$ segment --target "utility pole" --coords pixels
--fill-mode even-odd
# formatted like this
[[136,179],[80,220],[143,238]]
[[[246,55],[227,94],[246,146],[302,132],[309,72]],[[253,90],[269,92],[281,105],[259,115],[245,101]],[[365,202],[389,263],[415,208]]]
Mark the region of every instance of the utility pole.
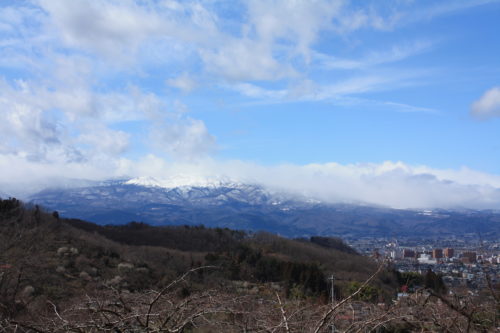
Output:
[[[335,302],[335,293],[334,284],[335,278],[333,274],[332,274],[329,279],[331,282],[330,297],[331,295],[331,305],[333,309]],[[332,321],[331,328],[331,333],[335,333],[335,326],[333,322]]]

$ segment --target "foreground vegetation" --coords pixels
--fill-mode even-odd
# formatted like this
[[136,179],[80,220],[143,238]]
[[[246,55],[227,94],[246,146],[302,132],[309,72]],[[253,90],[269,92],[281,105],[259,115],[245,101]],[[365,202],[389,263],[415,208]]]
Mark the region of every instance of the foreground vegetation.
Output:
[[[0,200],[0,332],[328,332],[333,324],[337,330],[349,332],[377,331],[492,331],[497,324],[498,294],[492,286],[490,298],[478,300],[468,298],[454,299],[447,297],[437,278],[432,276],[402,276],[384,265],[358,255],[339,240],[319,237],[308,239],[292,240],[265,233],[250,234],[240,231],[183,226],[158,228],[139,223],[131,223],[125,226],[99,226],[82,221],[61,219],[57,213],[48,214],[37,207],[25,207],[18,199]],[[423,286],[417,293],[395,302],[394,295],[400,286],[409,282]],[[335,274],[334,300],[332,305],[328,276]]]

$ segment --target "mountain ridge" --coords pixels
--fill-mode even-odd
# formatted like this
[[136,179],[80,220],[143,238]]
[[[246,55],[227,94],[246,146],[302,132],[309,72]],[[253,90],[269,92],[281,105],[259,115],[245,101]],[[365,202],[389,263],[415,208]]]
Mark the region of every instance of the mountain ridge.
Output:
[[101,182],[92,186],[58,189],[47,189],[30,196],[30,201],[61,213],[65,216],[79,218],[102,224],[124,224],[131,221],[140,221],[155,225],[197,225],[201,224],[211,227],[225,227],[249,230],[264,230],[292,237],[296,237],[321,234],[348,237],[372,236],[376,237],[394,234],[405,236],[423,236],[479,234],[483,237],[494,236],[500,232],[500,213],[492,211],[463,210],[459,211],[440,209],[410,210],[394,209],[386,207],[340,203],[332,204],[313,199],[271,190],[261,185],[244,183],[226,179],[189,179],[159,180],[152,178],[135,178],[126,180],[116,180]]

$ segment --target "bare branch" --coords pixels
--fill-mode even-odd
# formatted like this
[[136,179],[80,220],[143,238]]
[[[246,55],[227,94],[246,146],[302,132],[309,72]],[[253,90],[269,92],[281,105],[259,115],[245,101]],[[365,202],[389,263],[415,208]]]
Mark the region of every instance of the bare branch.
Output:
[[202,266],[200,267],[194,268],[190,270],[185,273],[180,277],[177,279],[173,281],[160,291],[154,299],[150,302],[148,310],[146,316],[146,320],[145,327],[149,327],[150,317],[153,307],[158,301],[162,295],[175,285],[179,283],[184,280],[187,276],[197,271],[204,269],[211,269],[209,268],[215,269],[220,267],[214,266]]
[[283,320],[283,321],[285,328],[286,333],[290,333],[290,329],[289,328],[287,316],[282,302],[278,293],[277,292],[275,293],[279,304]]
[[318,333],[324,326],[327,322],[332,313],[341,306],[359,294],[380,272],[383,268],[384,267],[384,263],[382,263],[378,268],[376,272],[369,277],[357,290],[346,298],[341,301],[334,306],[333,306],[325,313],[321,319],[317,324],[316,328],[313,333]]

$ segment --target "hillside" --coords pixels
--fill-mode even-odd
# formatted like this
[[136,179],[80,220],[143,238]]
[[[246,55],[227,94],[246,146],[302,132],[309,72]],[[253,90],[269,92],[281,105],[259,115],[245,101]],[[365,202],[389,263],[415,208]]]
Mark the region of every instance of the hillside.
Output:
[[[131,223],[121,226],[101,226],[80,220],[59,218],[56,214],[50,214],[37,207],[25,207],[19,200],[3,200],[0,227],[0,261],[3,277],[20,277],[18,289],[22,290],[29,286],[34,288],[35,299],[40,298],[61,301],[79,294],[96,292],[105,286],[112,286],[134,291],[155,287],[160,288],[167,282],[194,267],[205,266],[214,266],[218,268],[208,272],[198,279],[200,288],[215,287],[228,281],[246,281],[253,284],[277,282],[286,295],[293,288],[306,296],[325,297],[328,293],[326,276],[335,273],[338,281],[339,292],[351,280],[363,281],[376,269],[376,264],[356,253],[338,240],[339,249],[324,247],[309,241],[287,239],[268,233],[249,233],[227,229],[184,226],[155,227],[140,223]],[[394,277],[388,272],[383,280],[378,279],[376,283],[380,291],[380,296],[390,297],[396,286]]]
[[[415,298],[415,303],[392,303],[393,295],[402,282],[401,276],[357,254],[340,240],[326,237],[291,240],[267,233],[251,233],[219,228],[212,229],[201,226],[181,226],[155,227],[135,222],[120,226],[102,226],[80,220],[60,218],[56,212],[49,213],[36,206],[26,206],[16,199],[0,200],[0,331],[5,332],[237,332],[255,331],[328,332],[332,323],[348,332],[383,327],[387,331],[435,330],[444,325],[465,327],[467,319],[480,329],[488,327],[490,312],[484,312],[484,318],[465,314],[451,314],[445,318],[441,303],[431,299]],[[329,294],[328,275],[335,274],[335,307],[328,306]],[[490,311],[490,302],[474,305],[475,311]],[[376,302],[386,302],[381,307]]]

